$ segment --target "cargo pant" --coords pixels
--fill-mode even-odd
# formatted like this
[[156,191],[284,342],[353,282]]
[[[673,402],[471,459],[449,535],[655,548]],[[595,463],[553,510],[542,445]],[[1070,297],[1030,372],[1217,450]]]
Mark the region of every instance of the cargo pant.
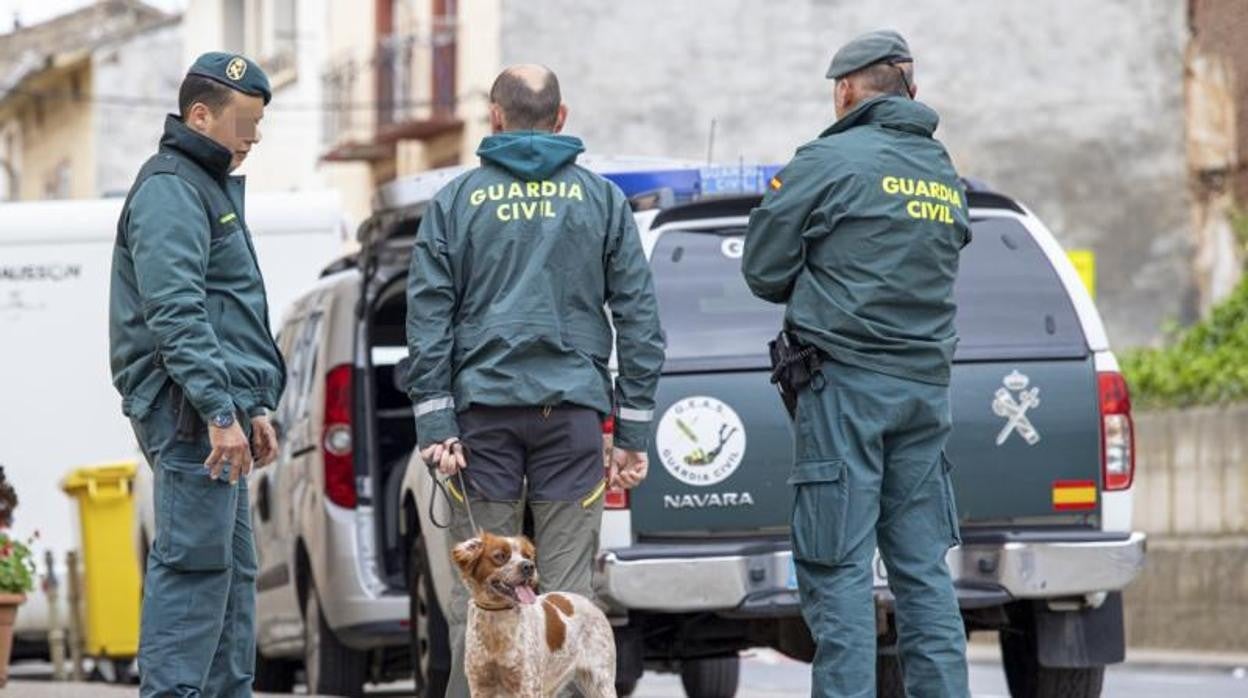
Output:
[[814,383],[799,393],[796,432],[796,462],[788,484],[793,486],[792,540],[803,615],[818,646],[812,668],[812,695],[843,698],[875,695],[876,640],[872,564],[877,544],[887,569],[889,586],[896,600],[898,647],[908,697],[959,698],[969,696],[964,628],[945,556],[958,541],[957,515],[944,447],[951,427],[948,387],[911,381],[828,361]]
[[[540,592],[567,591],[593,598],[592,569],[599,542],[603,495],[605,491],[601,419],[596,411],[578,407],[566,406],[549,409],[532,407],[508,408],[474,407],[459,415],[461,438],[467,449],[466,487],[477,526],[496,535],[519,535],[522,531],[526,503],[532,513]],[[452,662],[446,698],[468,698],[469,694],[464,668],[464,642],[469,593],[457,575],[452,589],[448,617]],[[474,536],[456,479],[452,479],[451,546]]]
[[[245,477],[234,486],[228,482],[228,469],[215,481],[202,465],[212,451],[204,424],[191,431],[178,428],[181,403],[179,389],[166,386],[149,415],[132,423],[141,448],[154,473],[155,538],[150,549],[143,585],[139,662],[141,696],[178,696],[235,697],[251,696],[255,657],[255,594],[256,562]],[[245,419],[242,425],[246,431],[251,426]]]

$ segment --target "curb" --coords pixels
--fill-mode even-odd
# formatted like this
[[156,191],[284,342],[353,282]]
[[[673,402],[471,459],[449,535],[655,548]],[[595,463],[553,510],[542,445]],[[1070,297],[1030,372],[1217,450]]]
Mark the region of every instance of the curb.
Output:
[[[1201,651],[1151,648],[1127,648],[1125,664],[1138,668],[1179,668],[1217,670],[1240,670],[1248,674],[1248,653]],[[1001,663],[1000,647],[995,643],[975,641],[967,644],[967,658],[970,663]]]

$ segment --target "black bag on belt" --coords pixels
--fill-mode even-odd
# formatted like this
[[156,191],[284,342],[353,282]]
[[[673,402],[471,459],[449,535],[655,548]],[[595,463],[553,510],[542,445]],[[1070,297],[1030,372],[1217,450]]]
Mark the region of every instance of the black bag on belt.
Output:
[[183,442],[195,442],[201,437],[205,430],[206,425],[181,387],[175,383],[171,387],[171,402],[173,406],[176,426],[176,440]]
[[780,332],[768,345],[772,369],[770,377],[770,382],[776,385],[786,409],[793,420],[796,416],[797,396],[801,389],[815,381],[819,376],[822,360],[821,352],[814,346],[802,343],[795,334],[786,329]]

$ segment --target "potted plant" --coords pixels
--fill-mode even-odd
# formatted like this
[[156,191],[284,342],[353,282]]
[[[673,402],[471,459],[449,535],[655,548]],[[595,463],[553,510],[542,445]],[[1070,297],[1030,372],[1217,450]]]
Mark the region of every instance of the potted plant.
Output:
[[4,469],[0,466],[0,687],[7,685],[9,662],[12,645],[14,624],[18,608],[25,600],[27,593],[33,590],[35,575],[35,565],[29,545],[30,541],[13,540],[9,530],[18,500],[15,490],[4,475]]

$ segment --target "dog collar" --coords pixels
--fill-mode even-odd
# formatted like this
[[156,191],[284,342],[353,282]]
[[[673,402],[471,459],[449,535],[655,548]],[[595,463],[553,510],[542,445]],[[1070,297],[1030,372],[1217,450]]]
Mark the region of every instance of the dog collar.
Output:
[[516,608],[516,605],[493,606],[483,606],[475,600],[473,602],[478,609],[485,611],[499,611],[510,610]]

